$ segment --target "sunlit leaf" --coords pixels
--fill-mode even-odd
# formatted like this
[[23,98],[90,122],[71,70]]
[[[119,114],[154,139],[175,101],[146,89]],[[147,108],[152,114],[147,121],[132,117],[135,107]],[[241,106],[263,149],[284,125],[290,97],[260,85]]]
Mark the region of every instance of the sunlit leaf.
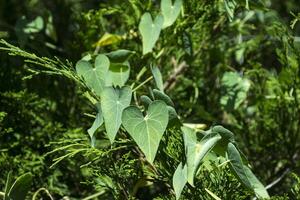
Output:
[[173,187],[175,192],[176,198],[176,199],[180,199],[179,198],[187,182],[187,166],[180,163],[177,168],[173,176]]
[[178,16],[179,15],[182,4],[182,0],[175,0],[174,4],[172,4],[172,0],[161,0],[161,8],[162,14],[164,18],[163,28],[165,28],[172,25],[174,23]]
[[100,95],[102,91],[106,85],[106,80],[109,68],[110,63],[108,59],[105,55],[98,55],[96,58],[95,63],[95,67],[93,68],[92,64],[89,62],[85,60],[81,60],[77,62],[76,66],[76,70],[79,76],[82,76],[86,82],[86,83],[91,89],[95,91],[96,94],[100,96]]
[[142,112],[135,106],[131,106],[125,109],[122,116],[122,123],[125,128],[129,133],[134,140],[145,155],[147,160],[151,163],[153,163],[155,156],[157,152],[160,141],[167,126],[168,122],[168,110],[166,104],[162,101],[156,100],[151,103],[148,108],[146,116],[143,116]]
[[152,51],[153,48],[155,44],[158,39],[163,25],[163,20],[164,22],[163,16],[161,15],[156,16],[155,20],[153,22],[150,13],[146,12],[142,17],[139,26],[139,30],[142,36],[143,49],[143,53],[144,55]]
[[128,86],[121,88],[120,89],[111,87],[106,87],[103,91],[101,95],[101,106],[105,124],[106,131],[109,139],[110,139],[111,143],[113,143],[117,133],[121,124],[122,114],[123,110],[130,105],[132,94],[132,90]]
[[158,67],[156,66],[151,66],[151,71],[155,81],[156,85],[159,90],[163,92],[164,90],[163,85],[163,81],[161,73]]

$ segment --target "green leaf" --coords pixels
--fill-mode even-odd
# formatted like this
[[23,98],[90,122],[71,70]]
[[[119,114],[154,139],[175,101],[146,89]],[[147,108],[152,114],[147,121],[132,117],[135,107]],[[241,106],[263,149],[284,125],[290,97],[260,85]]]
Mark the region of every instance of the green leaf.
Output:
[[32,181],[32,177],[31,173],[26,173],[16,179],[16,180],[10,189],[8,194],[9,198],[9,199],[16,200],[25,200],[25,198],[31,186]]
[[172,107],[174,107],[174,104],[170,97],[164,93],[158,90],[154,89],[153,88],[153,92],[155,99],[164,101],[166,104]]
[[232,21],[234,17],[234,14],[237,4],[235,0],[224,0],[224,3],[227,14],[230,21]]
[[91,64],[87,61],[83,60],[78,61],[76,65],[76,70],[79,76],[82,76],[86,82],[87,86],[89,86],[96,94],[100,96],[103,90],[106,85],[106,80],[109,68],[109,63],[110,65],[109,59],[104,55],[99,55],[96,57],[95,64],[95,68],[93,68]]
[[144,95],[143,94],[140,98],[141,102],[144,106],[146,109],[147,109],[149,105],[153,102],[148,96]]
[[179,199],[182,192],[187,182],[187,166],[180,163],[177,168],[173,176],[173,187],[175,192],[176,198],[177,199]]
[[239,152],[236,147],[232,143],[228,143],[227,151],[228,159],[230,160],[230,164],[231,168],[234,173],[234,174],[240,181],[242,183],[249,189],[255,192],[256,195],[261,198],[269,198],[269,196],[265,188],[262,184],[255,176],[247,166],[243,164],[242,159]]
[[182,0],[175,0],[174,4],[172,4],[172,0],[161,0],[161,8],[162,14],[164,18],[163,28],[165,28],[172,25],[176,20],[180,12],[180,11],[182,4]]
[[44,21],[42,17],[38,16],[34,19],[34,20],[27,24],[25,28],[24,26],[24,33],[30,34],[31,33],[35,33],[39,32],[43,29],[44,25]]
[[164,20],[162,15],[158,15],[153,22],[150,13],[146,12],[142,17],[139,26],[139,30],[142,36],[143,50],[143,55],[147,54],[147,53],[151,52],[155,44],[158,39],[162,28],[163,22]]
[[216,127],[215,125],[212,129],[212,131],[220,134],[222,138],[223,139],[227,140],[231,142],[232,142],[236,141],[234,139],[234,134],[230,131],[222,126],[218,125]]
[[111,81],[111,82],[114,86],[118,86],[120,87],[124,86],[127,81],[129,77],[130,72],[130,68],[129,64],[113,63],[111,63],[109,70],[109,77]]
[[168,110],[166,104],[162,101],[157,100],[152,102],[149,106],[147,111],[147,115],[144,117],[141,111],[135,106],[131,106],[127,108],[123,111],[122,119],[122,123],[125,128],[138,145],[145,155],[147,160],[151,163],[153,163],[155,156],[157,152],[160,141],[167,126],[168,122]]
[[113,51],[109,53],[106,54],[106,55],[112,63],[123,63],[129,59],[134,53],[135,55],[135,52],[133,51],[128,50],[124,49],[118,49],[120,50]]
[[151,71],[155,81],[156,85],[159,90],[163,92],[164,90],[162,76],[160,71],[158,67],[156,66],[151,66]]
[[132,95],[132,91],[131,88],[126,86],[120,89],[111,87],[106,87],[103,91],[101,95],[101,103],[103,115],[104,118],[106,131],[111,143],[113,143],[116,135],[118,131],[121,124],[122,114],[123,110],[130,105]]
[[103,116],[100,104],[97,104],[98,112],[96,116],[96,118],[91,127],[91,128],[88,129],[88,133],[90,137],[91,141],[91,144],[93,148],[95,145],[95,138],[94,134],[97,129],[103,124]]
[[240,105],[246,98],[247,97],[247,93],[250,87],[250,81],[247,79],[241,77],[238,73],[234,72],[226,72],[223,76],[221,82],[222,93],[222,97],[220,101],[221,105],[225,107],[225,109],[230,111],[234,109],[237,109]]
[[10,171],[7,176],[5,187],[4,194],[4,200],[9,200],[8,193],[13,184],[12,173],[11,171]]
[[182,130],[184,134],[184,139],[187,167],[187,180],[192,186],[194,182],[194,178],[197,172],[200,165],[200,163],[205,156],[216,144],[221,138],[219,134],[212,132],[206,135],[202,138],[200,142],[197,142],[197,138],[196,133],[194,130],[183,126]]

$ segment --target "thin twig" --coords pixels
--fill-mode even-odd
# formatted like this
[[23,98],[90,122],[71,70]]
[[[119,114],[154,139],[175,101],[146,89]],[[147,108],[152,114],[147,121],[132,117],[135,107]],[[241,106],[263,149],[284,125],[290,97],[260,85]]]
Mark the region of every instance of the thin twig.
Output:
[[174,66],[174,70],[172,74],[169,77],[164,84],[164,90],[172,89],[175,85],[177,77],[182,73],[184,72],[184,71],[188,66],[185,61],[184,61],[179,64],[177,62],[174,58],[172,58],[172,62]]

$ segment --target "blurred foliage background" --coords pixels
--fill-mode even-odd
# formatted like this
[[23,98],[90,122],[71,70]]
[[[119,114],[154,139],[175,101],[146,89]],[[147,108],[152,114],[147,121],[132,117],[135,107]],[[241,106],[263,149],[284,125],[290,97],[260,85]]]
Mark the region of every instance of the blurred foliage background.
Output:
[[[300,73],[299,69],[300,57],[300,3],[296,0],[257,0],[251,1],[235,0],[185,0],[181,15],[174,25],[163,32],[154,51],[154,57],[141,57],[141,39],[137,29],[140,18],[144,12],[149,11],[153,14],[159,10],[159,0],[51,0],[0,0],[0,38],[21,48],[40,56],[55,57],[74,63],[88,53],[100,53],[120,49],[129,49],[137,52],[131,60],[131,78],[137,83],[144,81],[135,78],[136,74],[155,59],[163,75],[167,92],[175,103],[178,114],[187,122],[204,124],[208,127],[217,124],[221,124],[236,133],[240,147],[252,164],[254,173],[268,186],[270,194],[279,199],[299,199],[299,186],[291,173],[300,174]],[[46,187],[56,199],[65,197],[80,199],[97,192],[100,187],[111,184],[107,177],[103,177],[103,166],[115,163],[121,185],[125,186],[139,176],[132,171],[136,165],[132,158],[126,167],[122,161],[130,159],[125,154],[120,160],[102,161],[93,166],[84,168],[80,166],[90,161],[90,157],[81,154],[68,158],[51,168],[52,160],[58,155],[46,154],[62,141],[71,144],[75,142],[89,144],[87,130],[93,121],[83,113],[94,113],[93,109],[84,98],[79,87],[70,80],[60,77],[42,74],[35,76],[21,59],[0,52],[0,188],[4,188],[5,180],[8,172],[12,170],[15,177],[25,172],[32,172],[34,179],[33,192],[42,187]],[[204,170],[203,178],[196,186],[215,188],[214,192],[224,199],[248,199],[247,194],[232,176],[225,173],[227,169],[214,171],[213,175]],[[148,188],[136,192],[139,199],[170,199],[175,198],[164,194],[164,189],[154,192]],[[189,197],[187,191],[186,198],[195,199],[209,199],[203,189],[197,189],[194,196]],[[103,44],[104,34],[112,34],[118,39],[108,44]],[[121,193],[112,195],[116,198],[123,199]],[[176,144],[170,151],[176,152]]]

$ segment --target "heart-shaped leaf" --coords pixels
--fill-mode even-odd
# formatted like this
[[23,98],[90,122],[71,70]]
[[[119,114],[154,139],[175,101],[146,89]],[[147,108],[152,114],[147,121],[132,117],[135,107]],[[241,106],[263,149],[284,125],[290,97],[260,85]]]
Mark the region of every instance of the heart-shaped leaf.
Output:
[[142,36],[143,50],[143,55],[147,54],[147,53],[151,52],[155,44],[159,37],[163,24],[164,19],[162,15],[158,15],[153,22],[150,13],[146,12],[142,17],[139,26],[139,30]]
[[111,81],[111,82],[114,86],[118,86],[121,87],[125,84],[129,77],[130,69],[129,63],[125,64],[119,63],[111,63],[109,70],[109,77]]
[[176,199],[180,199],[179,198],[181,194],[183,189],[187,182],[187,166],[180,163],[177,168],[173,176],[173,187],[175,192],[176,198]]
[[109,59],[104,55],[99,55],[96,57],[95,64],[95,68],[93,68],[91,64],[87,61],[83,60],[78,61],[76,65],[76,70],[79,76],[82,76],[86,82],[87,86],[89,86],[99,97],[106,84],[106,79],[109,68],[109,63],[110,65]]
[[228,159],[230,160],[230,164],[231,168],[234,173],[234,174],[246,187],[255,192],[256,195],[260,198],[270,198],[268,193],[264,186],[263,185],[256,177],[252,172],[248,166],[244,165],[242,159],[238,150],[233,143],[228,143],[227,150]]
[[221,138],[221,136],[215,132],[211,132],[211,133],[206,135],[202,138],[200,142],[197,142],[197,139],[196,132],[192,129],[186,127],[182,127],[182,130],[184,134],[184,140],[187,162],[186,160],[187,166],[187,180],[192,186],[194,182],[194,177],[196,173],[198,170],[200,163],[205,156],[216,144]]
[[164,19],[163,28],[165,28],[172,25],[174,23],[178,16],[179,15],[182,4],[182,0],[175,0],[174,6],[172,3],[172,0],[161,0],[161,8]]
[[25,200],[25,198],[27,194],[30,189],[32,182],[32,174],[30,173],[26,173],[17,178],[16,180],[11,187],[8,193],[8,195],[9,199],[18,200]]
[[123,111],[122,119],[122,123],[125,128],[138,145],[145,155],[147,160],[151,163],[153,163],[155,156],[157,152],[160,141],[167,126],[168,122],[168,110],[166,104],[162,101],[157,100],[152,102],[149,106],[147,111],[147,115],[144,117],[141,111],[135,106],[131,106],[127,108]]
[[101,103],[103,115],[104,118],[106,131],[111,143],[113,143],[116,135],[118,131],[121,124],[122,114],[123,110],[130,105],[132,95],[132,91],[131,88],[126,86],[120,89],[111,87],[106,87],[101,94]]
[[94,134],[97,129],[103,124],[103,118],[101,106],[100,104],[95,105],[97,106],[98,113],[97,114],[95,120],[92,125],[91,128],[88,129],[88,133],[90,137],[91,141],[91,146],[94,147],[95,145],[95,138]]

